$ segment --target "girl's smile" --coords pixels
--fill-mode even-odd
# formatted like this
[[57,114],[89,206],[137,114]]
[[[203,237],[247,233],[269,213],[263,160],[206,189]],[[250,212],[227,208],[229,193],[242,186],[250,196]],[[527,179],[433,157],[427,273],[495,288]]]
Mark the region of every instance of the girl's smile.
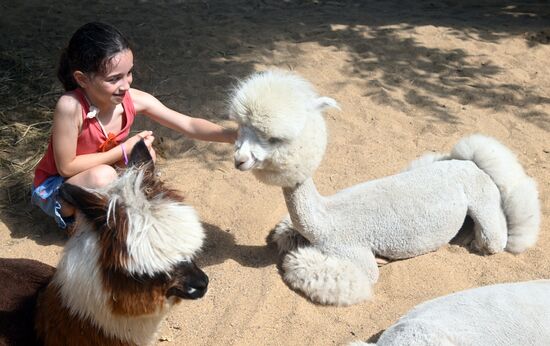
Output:
[[126,93],[126,90],[125,92],[117,93],[113,94],[113,96],[121,98],[125,98],[124,97]]

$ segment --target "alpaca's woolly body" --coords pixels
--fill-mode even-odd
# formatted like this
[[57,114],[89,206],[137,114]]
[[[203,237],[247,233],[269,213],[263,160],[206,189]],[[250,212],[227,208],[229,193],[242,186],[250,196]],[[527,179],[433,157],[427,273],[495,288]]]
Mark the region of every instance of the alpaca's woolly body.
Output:
[[[433,251],[450,241],[460,228],[468,211],[493,206],[492,210],[485,210],[486,213],[492,212],[497,216],[486,226],[489,231],[495,229],[494,234],[487,233],[486,250],[492,253],[502,251],[506,244],[506,234],[495,231],[505,229],[505,223],[499,208],[500,198],[498,190],[489,177],[469,161],[443,161],[414,171],[366,182],[341,191],[329,197],[323,197],[316,193],[312,180],[307,180],[293,189],[283,188],[291,218],[293,224],[305,238],[324,252],[334,252],[343,254],[341,245],[346,244],[368,247],[377,255],[391,259],[402,259]],[[444,180],[434,180],[434,176],[443,176]],[[350,217],[350,215],[362,215],[362,217]],[[472,180],[479,183],[472,186]],[[430,189],[422,188],[430,184]],[[311,210],[303,210],[312,205]],[[311,219],[310,224],[303,224]]]
[[409,166],[409,170],[443,160],[470,160],[491,177],[501,194],[502,206],[507,222],[507,238],[506,251],[514,253],[519,253],[534,245],[537,241],[540,224],[540,208],[536,183],[533,179],[527,176],[513,153],[495,139],[480,135],[473,135],[460,141],[452,150],[450,154],[429,153],[413,161]]
[[[449,155],[436,154],[419,161],[409,170],[400,174],[367,182],[342,190],[331,196],[321,196],[317,191],[311,177],[322,159],[326,143],[326,134],[322,111],[326,106],[335,106],[335,100],[317,96],[309,84],[296,75],[277,71],[256,74],[243,82],[234,93],[231,111],[232,116],[239,124],[240,133],[236,143],[235,158],[236,167],[242,170],[251,170],[262,182],[282,186],[291,222],[286,219],[277,227],[273,238],[282,249],[290,251],[283,262],[284,276],[291,286],[304,292],[312,299],[324,303],[347,305],[367,298],[378,275],[374,254],[393,259],[412,257],[433,251],[450,241],[457,233],[468,214],[475,221],[475,238],[472,245],[476,250],[489,254],[501,251],[507,246],[508,234],[506,218],[518,221],[516,226],[517,246],[508,246],[518,252],[534,244],[538,230],[539,211],[536,185],[524,172],[512,153],[500,143],[483,136],[473,136],[462,140],[456,147],[456,157],[463,160],[451,160]],[[307,252],[293,248],[294,243],[310,248]],[[525,191],[513,189],[523,184],[530,188]],[[509,204],[510,199],[526,202]],[[506,195],[500,191],[513,190]],[[306,239],[295,236],[296,231]]]
[[363,345],[396,346],[408,345],[414,346],[469,345],[499,346],[518,345],[544,346],[550,343],[550,280],[534,281],[492,285],[463,291],[434,299],[420,304],[415,307],[382,333],[376,344],[357,342],[350,344],[356,346]]

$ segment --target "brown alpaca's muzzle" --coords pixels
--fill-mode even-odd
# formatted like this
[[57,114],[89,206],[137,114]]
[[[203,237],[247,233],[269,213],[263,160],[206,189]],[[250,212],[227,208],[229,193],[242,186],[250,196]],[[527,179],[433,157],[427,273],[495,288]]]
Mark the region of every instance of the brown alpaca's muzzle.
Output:
[[209,279],[207,275],[192,261],[185,261],[178,264],[172,273],[173,282],[171,287],[167,290],[166,294],[167,298],[174,296],[184,299],[197,299],[203,297],[207,290]]

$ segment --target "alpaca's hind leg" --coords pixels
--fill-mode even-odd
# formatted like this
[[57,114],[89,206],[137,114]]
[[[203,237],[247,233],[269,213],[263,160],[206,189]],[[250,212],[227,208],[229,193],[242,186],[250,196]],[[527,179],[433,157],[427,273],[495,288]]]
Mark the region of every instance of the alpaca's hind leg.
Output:
[[299,247],[305,246],[310,244],[308,240],[304,237],[297,231],[293,227],[292,223],[288,214],[282,221],[278,223],[274,229],[268,237],[267,242],[270,243],[275,243],[280,253],[285,253],[295,249]]
[[471,244],[472,249],[483,254],[493,254],[503,251],[506,245],[507,237],[507,230],[506,221],[500,205],[500,194],[490,193],[485,192],[487,194],[478,196],[476,203],[472,203],[469,208],[468,215],[474,220],[474,228],[475,238]]
[[323,304],[344,305],[350,305],[368,299],[373,295],[371,286],[378,279],[378,269],[372,252],[368,249],[346,249],[346,257],[330,255],[325,254],[312,246],[305,246],[292,251],[287,254],[283,262],[284,278],[292,288],[301,291],[313,301]]

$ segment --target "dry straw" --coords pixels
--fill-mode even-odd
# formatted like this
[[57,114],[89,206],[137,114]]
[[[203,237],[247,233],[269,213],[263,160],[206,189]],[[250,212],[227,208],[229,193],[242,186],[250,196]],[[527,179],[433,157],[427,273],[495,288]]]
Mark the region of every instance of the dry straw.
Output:
[[[47,145],[55,102],[62,92],[55,80],[51,66],[51,62],[41,61],[37,56],[27,57],[17,52],[8,50],[0,52],[0,177],[0,209],[4,212],[18,213],[24,210],[28,210],[33,173],[34,169],[44,152]],[[50,76],[40,71],[50,71]],[[46,70],[43,66],[49,66]]]

